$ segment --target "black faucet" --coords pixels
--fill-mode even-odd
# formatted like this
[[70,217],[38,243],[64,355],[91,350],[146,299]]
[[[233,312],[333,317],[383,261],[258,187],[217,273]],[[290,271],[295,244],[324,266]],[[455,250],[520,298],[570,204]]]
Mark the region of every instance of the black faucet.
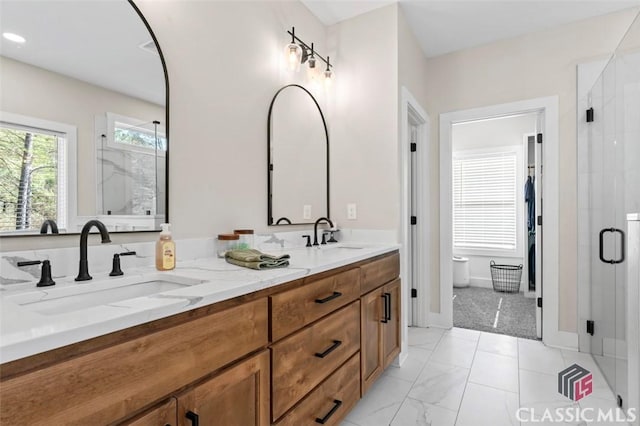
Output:
[[333,228],[333,224],[331,220],[327,218],[323,217],[322,217],[318,219],[317,219],[314,224],[314,241],[313,246],[319,246],[318,239],[317,228],[319,223],[323,222],[323,221],[327,223]]
[[59,231],[57,225],[55,221],[50,219],[46,219],[42,224],[40,230],[40,234],[47,234],[49,228],[51,229],[51,233],[54,234],[59,234]]
[[80,239],[80,252],[79,271],[78,275],[75,279],[75,281],[85,281],[93,279],[88,272],[87,249],[87,242],[90,229],[94,226],[98,228],[102,239],[101,243],[109,243],[111,242],[108,231],[104,224],[97,220],[90,220],[82,228]]

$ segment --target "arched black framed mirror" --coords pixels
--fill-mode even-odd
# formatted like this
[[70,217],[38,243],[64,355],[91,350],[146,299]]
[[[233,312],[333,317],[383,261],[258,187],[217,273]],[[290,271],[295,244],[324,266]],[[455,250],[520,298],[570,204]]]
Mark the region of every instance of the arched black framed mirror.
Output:
[[267,137],[268,159],[268,225],[299,224],[313,223],[317,217],[329,217],[329,136],[325,117],[317,100],[308,90],[298,84],[290,84],[279,89],[274,96],[269,107]]
[[[168,221],[169,87],[167,71],[163,53],[149,24],[132,0],[88,2],[70,1],[7,1],[0,2],[0,21],[3,31],[15,33],[24,39],[22,43],[3,38],[0,42],[0,85],[4,88],[0,103],[0,156],[7,160],[9,151],[15,153],[15,160],[0,179],[0,236],[38,235],[44,220],[54,220],[61,234],[77,233],[88,219],[97,218],[104,222],[111,232],[154,231],[159,229],[159,224]],[[33,156],[30,165],[22,162],[25,152]]]

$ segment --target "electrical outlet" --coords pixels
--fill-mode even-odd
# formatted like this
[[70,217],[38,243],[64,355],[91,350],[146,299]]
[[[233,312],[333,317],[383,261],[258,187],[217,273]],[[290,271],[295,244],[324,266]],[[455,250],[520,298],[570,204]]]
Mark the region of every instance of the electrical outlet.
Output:
[[311,219],[311,205],[304,205],[303,208],[303,219]]
[[347,204],[347,219],[350,220],[356,220],[357,218],[357,211],[356,204],[354,203],[349,203],[351,204]]

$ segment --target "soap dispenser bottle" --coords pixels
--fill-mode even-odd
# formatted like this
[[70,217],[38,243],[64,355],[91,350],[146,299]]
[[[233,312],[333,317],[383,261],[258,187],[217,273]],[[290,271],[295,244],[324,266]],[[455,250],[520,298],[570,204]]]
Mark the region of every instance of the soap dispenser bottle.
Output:
[[171,233],[169,229],[171,224],[165,223],[161,225],[161,230],[159,238],[156,245],[156,268],[160,271],[174,270],[175,266],[175,243],[172,239]]

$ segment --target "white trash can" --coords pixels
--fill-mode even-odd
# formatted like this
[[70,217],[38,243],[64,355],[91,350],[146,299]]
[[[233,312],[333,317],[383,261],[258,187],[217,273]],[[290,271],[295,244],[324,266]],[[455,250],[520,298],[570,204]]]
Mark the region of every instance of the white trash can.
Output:
[[460,288],[469,287],[469,267],[468,263],[469,259],[464,257],[453,256],[453,287]]

